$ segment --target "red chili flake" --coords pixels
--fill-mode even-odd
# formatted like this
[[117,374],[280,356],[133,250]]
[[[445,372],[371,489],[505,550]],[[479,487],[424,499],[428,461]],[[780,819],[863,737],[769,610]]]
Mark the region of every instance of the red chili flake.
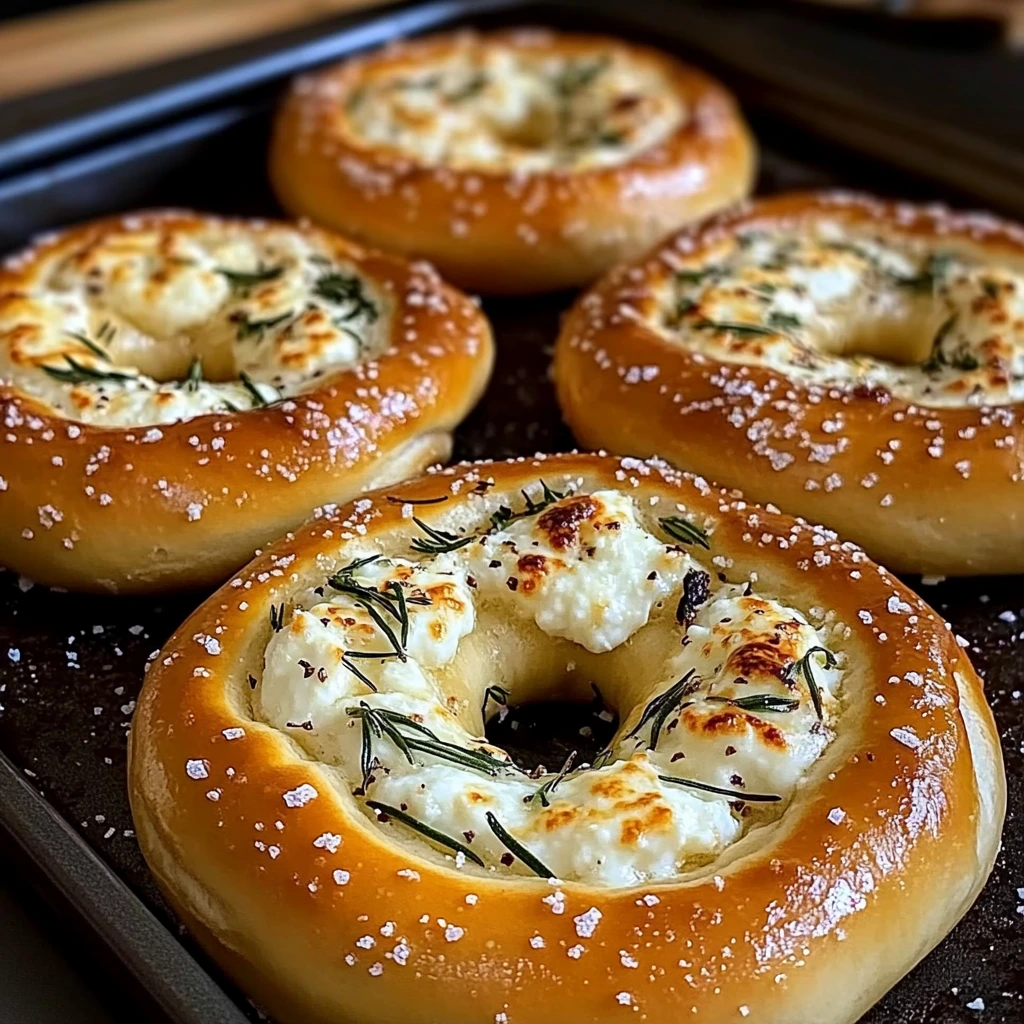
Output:
[[299,659],[297,663],[299,666],[303,668],[303,672],[304,678],[308,678],[314,674],[315,668],[307,661],[303,659]]
[[518,579],[515,577],[509,577],[506,581],[507,587],[512,591],[516,591],[518,587]]
[[745,786],[742,776],[737,774],[733,774],[730,778],[730,783],[735,786],[740,787]]
[[736,747],[730,745],[725,748],[725,756],[733,756],[736,752]]
[[320,682],[324,682],[328,679],[328,674],[325,668],[321,666],[317,672],[317,677]]
[[497,568],[501,566],[500,560],[492,559],[489,563],[489,568]]
[[511,866],[514,862],[514,856],[510,853],[503,853],[500,859],[501,863],[505,866]]
[[257,685],[257,680],[252,674],[248,674],[247,678],[251,689],[255,689]]
[[467,843],[471,843],[475,837],[475,831],[471,830],[464,830],[463,833]]
[[670,760],[673,762],[685,758],[685,753],[681,752],[677,752],[673,754]]

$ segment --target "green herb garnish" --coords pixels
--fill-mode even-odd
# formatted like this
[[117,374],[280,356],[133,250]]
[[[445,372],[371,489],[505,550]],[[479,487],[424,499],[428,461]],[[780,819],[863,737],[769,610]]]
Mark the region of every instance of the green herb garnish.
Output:
[[553,89],[557,95],[565,100],[590,85],[611,63],[611,55],[603,54],[589,61],[570,61],[555,75],[552,84]]
[[934,254],[929,257],[918,274],[908,277],[894,275],[897,284],[915,291],[930,292],[943,283],[950,269],[956,258],[952,253]]
[[472,543],[475,539],[474,535],[460,537],[447,531],[432,528],[417,517],[413,517],[413,522],[426,534],[425,538],[414,537],[411,542],[411,547],[418,552],[430,554],[436,554],[450,552]]
[[[370,718],[373,733],[379,737],[386,734],[399,748],[410,764],[416,764],[412,752],[421,752],[495,777],[501,769],[509,767],[507,763],[484,751],[467,748],[442,740],[428,728],[405,715],[387,709],[373,708],[361,701],[359,708],[347,708],[347,716],[359,718]],[[412,734],[402,734],[401,728],[410,730]]]
[[693,780],[670,776],[658,775],[659,781],[676,784],[726,797],[743,802],[776,802],[783,798],[775,794],[756,794],[724,788]]
[[339,305],[348,307],[339,317],[340,322],[351,321],[362,315],[370,322],[374,322],[378,315],[377,307],[364,293],[361,279],[353,275],[343,274],[337,271],[331,271],[320,277],[313,287],[314,294],[320,298],[335,305]]
[[833,653],[821,646],[815,646],[808,650],[803,657],[788,666],[785,673],[785,679],[794,680],[798,674],[802,674],[804,678],[811,696],[816,715],[819,721],[823,719],[821,696],[819,687],[813,675],[812,658],[818,654],[824,655],[824,668],[831,669],[836,667],[837,661]]
[[478,70],[473,73],[463,84],[444,97],[446,101],[453,103],[461,102],[478,94],[487,86],[489,79],[486,73]]
[[110,361],[110,356],[100,345],[93,341],[84,334],[68,331],[67,335],[84,345],[94,354],[99,358],[105,361]]
[[63,360],[67,364],[67,368],[44,365],[39,366],[48,376],[63,383],[67,383],[75,385],[86,383],[93,383],[109,381],[124,381],[134,379],[132,375],[118,372],[113,370],[100,370],[83,365],[68,355],[63,355]]
[[253,407],[267,407],[270,403],[263,395],[260,390],[250,376],[245,371],[240,371],[239,376],[240,381],[253,400]]
[[280,606],[270,605],[270,623],[274,632],[279,632],[284,626],[285,604],[283,601]]
[[517,857],[538,876],[547,879],[555,877],[554,873],[506,830],[491,811],[487,811],[486,816],[486,821],[491,830],[498,839],[513,855]]
[[502,506],[490,516],[491,531],[503,531],[511,522],[538,514],[553,504],[565,497],[565,493],[557,492],[548,487],[545,481],[540,480],[542,491],[542,498],[535,502],[530,497],[525,489],[521,490],[526,504],[522,510],[514,512],[506,506]]
[[466,857],[483,868],[484,862],[476,853],[463,843],[433,828],[404,811],[389,805],[372,800],[366,800],[366,806],[378,812],[387,818],[396,820],[436,843],[454,851],[463,853]]
[[510,692],[505,688],[499,685],[494,685],[486,687],[481,712],[484,719],[486,722],[486,712],[488,701],[492,701],[502,707],[507,707],[508,699]]
[[729,698],[715,695],[707,696],[706,701],[728,704],[746,711],[759,712],[774,712],[787,713],[796,710],[800,703],[798,699],[781,697],[768,694],[756,694],[739,698]]
[[259,320],[251,320],[243,314],[238,317],[238,326],[236,340],[242,340],[255,336],[261,341],[265,332],[283,323],[292,316],[292,310],[288,310],[278,316]]
[[779,332],[775,329],[764,325],[723,321],[715,321],[708,319],[701,319],[693,325],[696,329],[733,333],[738,335],[761,336],[773,336]]
[[672,539],[684,544],[691,545],[695,544],[706,549],[710,550],[709,536],[707,532],[681,516],[672,516],[659,519],[660,524],[665,533],[669,535]]
[[768,326],[781,333],[788,333],[801,327],[802,323],[798,317],[777,311],[773,311],[768,315],[767,322]]
[[185,389],[188,392],[193,393],[197,391],[200,384],[203,380],[202,364],[200,359],[197,355],[192,361],[184,381]]
[[238,271],[217,267],[215,271],[225,277],[232,291],[246,297],[254,286],[278,279],[284,273],[283,265],[265,267],[261,264],[256,271]]
[[532,802],[535,798],[539,798],[543,807],[551,806],[549,797],[570,771],[577,755],[577,751],[571,751],[561,769],[549,781],[545,783],[534,793],[525,798],[526,803]]
[[657,745],[661,730],[670,714],[674,711],[690,706],[693,702],[681,703],[683,699],[695,690],[699,684],[699,679],[693,679],[695,670],[691,668],[687,673],[667,690],[652,699],[645,708],[637,724],[624,738],[628,739],[636,734],[650,722],[651,728],[649,748],[654,749]]

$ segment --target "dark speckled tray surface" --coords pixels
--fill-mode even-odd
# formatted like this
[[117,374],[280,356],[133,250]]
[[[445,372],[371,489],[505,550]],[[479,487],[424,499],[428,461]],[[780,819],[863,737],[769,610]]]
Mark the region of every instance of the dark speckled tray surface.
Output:
[[[146,663],[204,595],[183,595],[153,600],[85,597],[52,591],[0,571],[0,748],[149,909],[177,934],[178,927],[151,880],[136,844],[125,788],[125,742]],[[1024,1019],[1024,702],[1024,596],[1018,578],[948,581],[926,586],[914,577],[908,580],[966,639],[998,721],[1009,782],[1009,806],[1003,846],[988,886],[955,931],[864,1018],[864,1024],[1010,1024]],[[546,371],[559,317],[572,297],[561,295],[527,300],[491,302],[484,307],[495,325],[499,354],[493,381],[483,401],[457,433],[457,458],[496,458],[572,448],[572,440],[560,419]],[[252,155],[252,180],[209,169],[218,165],[186,151],[175,174],[156,172],[137,197],[139,203],[188,205],[230,213],[276,213],[261,173],[266,111],[258,108],[236,126],[199,144],[204,155]],[[754,115],[764,154],[760,191],[839,184],[904,195],[933,196],[920,184],[788,132],[782,124]],[[120,208],[116,196],[90,200],[96,213]],[[0,192],[0,227],[5,218]]]

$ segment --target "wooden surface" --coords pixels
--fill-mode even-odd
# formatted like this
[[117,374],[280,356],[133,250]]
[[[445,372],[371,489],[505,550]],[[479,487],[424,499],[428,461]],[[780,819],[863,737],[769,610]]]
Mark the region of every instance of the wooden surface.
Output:
[[21,18],[0,26],[0,100],[41,91],[98,76],[230,44],[377,3],[382,0],[107,0],[77,8]]

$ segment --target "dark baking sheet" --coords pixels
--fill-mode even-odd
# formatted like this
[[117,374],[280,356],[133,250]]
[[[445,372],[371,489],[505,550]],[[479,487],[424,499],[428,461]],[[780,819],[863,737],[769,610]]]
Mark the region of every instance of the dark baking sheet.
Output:
[[[0,819],[38,880],[107,945],[117,962],[151,997],[153,1011],[180,1024],[228,1024],[257,1014],[179,930],[150,879],[136,845],[125,790],[125,739],[146,663],[204,594],[153,600],[84,597],[51,591],[0,572],[0,752]],[[1002,852],[991,880],[974,908],[949,938],[865,1017],[866,1024],[953,1024],[957,1022],[1014,1022],[1024,1019],[1024,789],[1024,656],[1024,598],[1019,579],[954,581],[928,587],[910,579],[968,641],[996,712],[1010,779],[1010,808]],[[278,211],[262,174],[271,95],[262,79],[255,90],[240,88],[221,104],[138,137],[0,182],[0,248],[13,248],[35,232],[78,218],[149,204],[190,206],[227,213],[272,215]],[[457,433],[457,457],[499,457],[565,449],[573,443],[557,413],[546,369],[559,318],[571,295],[486,303],[497,333],[499,355],[494,379],[483,401]],[[917,198],[935,198],[937,189],[794,128],[745,76],[729,76],[740,89],[764,150],[760,191],[841,184]],[[518,21],[585,24],[583,14],[563,5],[521,5]],[[371,20],[349,44],[380,37],[385,28]],[[678,27],[666,20],[658,33],[661,45],[672,49]],[[466,21],[463,6],[431,6],[458,24]],[[644,34],[629,22],[616,26],[623,35]],[[346,40],[332,38],[329,53],[345,52]]]

